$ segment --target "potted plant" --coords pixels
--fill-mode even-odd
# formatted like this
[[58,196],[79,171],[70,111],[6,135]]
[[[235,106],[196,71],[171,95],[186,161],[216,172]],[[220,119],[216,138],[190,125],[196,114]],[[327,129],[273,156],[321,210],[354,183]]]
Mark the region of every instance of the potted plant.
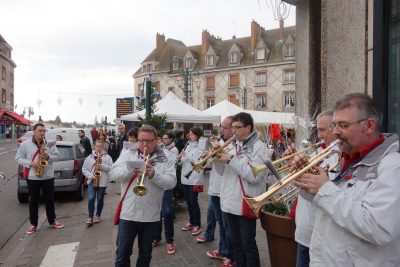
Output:
[[271,267],[280,267],[284,266],[287,267],[296,266],[296,262],[297,244],[294,239],[295,227],[295,223],[293,219],[288,216],[289,212],[287,205],[281,202],[269,203],[261,210],[260,218],[262,227],[266,232],[268,243],[269,252],[271,264]]

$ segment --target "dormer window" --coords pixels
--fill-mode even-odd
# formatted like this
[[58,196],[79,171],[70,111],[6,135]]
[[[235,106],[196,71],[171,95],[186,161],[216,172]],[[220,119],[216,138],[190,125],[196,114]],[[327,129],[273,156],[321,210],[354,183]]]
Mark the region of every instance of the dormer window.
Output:
[[233,64],[237,64],[239,61],[239,51],[234,51],[236,52],[231,52],[230,55],[230,63]]
[[193,62],[192,58],[186,58],[185,61],[185,68],[188,69],[192,69],[193,65],[192,61]]
[[214,66],[214,56],[212,55],[207,55],[206,58],[206,65],[207,67],[211,67]]
[[293,44],[286,44],[284,47],[284,57],[294,57],[295,53],[295,45]]
[[173,66],[171,67],[173,67],[173,71],[177,71],[179,68],[179,63],[180,62],[177,61],[173,62]]
[[265,60],[266,56],[266,53],[265,48],[257,48],[256,51],[256,59],[259,60]]

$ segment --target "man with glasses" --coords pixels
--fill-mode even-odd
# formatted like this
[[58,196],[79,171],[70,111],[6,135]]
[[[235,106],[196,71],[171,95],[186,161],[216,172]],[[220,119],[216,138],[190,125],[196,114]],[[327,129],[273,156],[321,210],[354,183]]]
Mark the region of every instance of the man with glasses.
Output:
[[249,113],[242,112],[233,116],[232,121],[232,129],[236,140],[233,142],[235,155],[228,153],[222,154],[219,159],[220,165],[213,164],[217,171],[222,174],[221,189],[220,193],[221,209],[225,214],[227,219],[228,229],[232,245],[233,259],[236,266],[247,266],[256,267],[260,266],[260,262],[258,249],[255,238],[256,236],[256,218],[249,218],[243,212],[243,196],[255,197],[265,192],[266,185],[267,171],[254,175],[248,162],[249,158],[255,166],[263,163],[260,155],[265,154],[267,147],[259,138],[259,134],[254,131],[254,124],[253,119]]
[[310,266],[400,266],[400,218],[398,210],[400,205],[400,160],[398,135],[394,134],[383,134],[379,132],[381,121],[381,115],[378,109],[369,96],[362,94],[350,94],[337,102],[335,106],[331,126],[333,132],[341,141],[340,148],[343,154],[343,162],[339,175],[331,182],[322,168],[318,167],[319,174],[304,174],[296,180],[296,185],[303,188],[309,198],[322,212],[322,216],[317,219],[311,241],[310,250]]
[[123,145],[124,141],[128,141],[125,125],[121,123],[121,124],[118,125],[118,128],[119,134],[117,146],[118,156],[119,157],[123,148]]
[[[137,150],[131,149],[121,154],[120,158],[113,165],[110,175],[115,180],[121,180],[121,192],[125,192],[122,201],[122,208],[119,217],[117,240],[117,246],[115,266],[130,266],[130,258],[132,251],[134,241],[138,236],[138,246],[139,248],[136,266],[149,266],[151,260],[153,236],[157,229],[157,224],[160,220],[161,205],[164,191],[171,189],[176,185],[175,162],[171,157],[167,156],[165,152],[161,147],[157,145],[157,132],[155,128],[149,125],[143,125],[138,132],[138,139],[139,147]],[[137,185],[137,181],[140,177],[133,181],[137,161],[143,160],[149,155],[149,161],[145,166],[145,176],[144,185],[147,189],[147,193],[143,196],[139,196],[133,193],[133,188]]]

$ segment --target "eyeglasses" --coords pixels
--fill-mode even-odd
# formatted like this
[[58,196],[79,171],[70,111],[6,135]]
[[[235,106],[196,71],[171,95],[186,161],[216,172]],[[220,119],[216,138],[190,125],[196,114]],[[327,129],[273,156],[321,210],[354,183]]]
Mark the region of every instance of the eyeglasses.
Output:
[[234,130],[236,130],[247,127],[248,126],[232,126],[231,128]]
[[366,121],[368,119],[362,119],[357,121],[351,122],[344,122],[336,123],[332,122],[329,126],[330,129],[333,130],[337,128],[337,127],[342,130],[344,130],[348,129],[351,125],[362,122],[362,121]]
[[155,139],[150,139],[152,140],[139,140],[137,141],[141,144],[148,144],[154,142]]

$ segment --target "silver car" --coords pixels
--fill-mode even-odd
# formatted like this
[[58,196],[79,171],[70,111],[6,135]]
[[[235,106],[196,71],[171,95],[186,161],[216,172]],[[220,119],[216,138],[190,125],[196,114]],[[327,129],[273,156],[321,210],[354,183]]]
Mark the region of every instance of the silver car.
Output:
[[[54,188],[54,192],[72,192],[74,198],[78,201],[82,200],[84,196],[84,180],[82,172],[82,166],[85,159],[83,146],[79,143],[66,141],[58,141],[56,145],[60,155],[59,161],[53,163],[54,175],[55,173]],[[25,203],[29,200],[29,195],[26,180],[22,178],[22,174],[20,170],[18,172],[18,186],[17,195],[19,202]]]

